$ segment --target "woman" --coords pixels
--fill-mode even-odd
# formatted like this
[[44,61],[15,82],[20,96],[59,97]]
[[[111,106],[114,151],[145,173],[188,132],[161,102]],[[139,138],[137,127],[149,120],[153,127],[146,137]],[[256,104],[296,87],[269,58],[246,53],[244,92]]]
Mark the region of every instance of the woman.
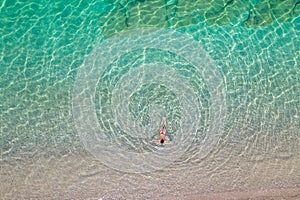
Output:
[[166,117],[163,117],[162,120],[160,127],[160,130],[159,134],[160,136],[159,141],[162,145],[165,141],[169,141],[166,139]]

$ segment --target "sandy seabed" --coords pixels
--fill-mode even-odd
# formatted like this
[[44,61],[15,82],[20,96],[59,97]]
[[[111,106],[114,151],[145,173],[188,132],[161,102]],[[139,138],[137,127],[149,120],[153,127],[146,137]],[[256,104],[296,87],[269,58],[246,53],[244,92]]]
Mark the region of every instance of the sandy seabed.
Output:
[[300,198],[300,188],[293,188],[289,189],[274,189],[258,191],[240,192],[230,192],[220,193],[202,194],[186,196],[181,196],[177,197],[173,196],[162,198],[164,200],[175,200],[179,199],[190,200],[225,200],[252,200],[250,199],[257,200],[284,200],[282,199],[291,200],[299,200]]
[[299,172],[300,161],[299,156],[295,156],[287,160],[267,160],[254,163],[239,160],[239,164],[236,168],[236,161],[232,159],[222,165],[218,163],[213,164],[221,167],[214,167],[210,168],[212,160],[198,164],[196,168],[185,166],[178,166],[174,165],[169,168],[149,173],[138,174],[126,173],[110,169],[105,166],[99,161],[88,155],[71,155],[59,158],[54,158],[41,159],[20,164],[13,163],[6,163],[2,165],[0,175],[1,183],[0,187],[1,199],[100,199],[104,200],[113,199],[158,199],[169,200],[178,199],[194,200],[198,199],[217,200],[227,199],[238,200],[250,199],[265,200],[300,199],[300,170]]

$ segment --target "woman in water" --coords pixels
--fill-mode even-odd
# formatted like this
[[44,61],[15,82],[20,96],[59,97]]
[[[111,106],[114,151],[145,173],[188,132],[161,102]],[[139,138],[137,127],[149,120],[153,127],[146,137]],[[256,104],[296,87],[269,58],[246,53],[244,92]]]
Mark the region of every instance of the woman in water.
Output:
[[163,117],[162,120],[160,127],[160,130],[159,134],[160,136],[159,141],[162,145],[165,141],[169,141],[166,139],[166,117]]

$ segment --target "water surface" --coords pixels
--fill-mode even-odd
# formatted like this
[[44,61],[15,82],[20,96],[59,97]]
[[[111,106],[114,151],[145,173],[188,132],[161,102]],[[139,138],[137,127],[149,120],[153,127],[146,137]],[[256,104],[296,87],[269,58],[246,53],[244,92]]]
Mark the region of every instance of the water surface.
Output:
[[[271,196],[280,199],[280,194],[297,197],[300,193],[300,117],[300,39],[299,1],[228,1],[222,0],[208,1],[137,1],[131,0],[82,2],[78,1],[9,1],[1,0],[0,5],[1,24],[0,29],[0,101],[1,199],[149,199],[198,196],[222,199],[222,194],[236,198]],[[168,116],[168,134],[172,143],[162,146],[152,141],[158,136],[161,116]],[[94,79],[91,107],[74,104],[80,95],[76,89],[79,83],[81,89],[88,88]],[[86,69],[95,70],[85,82],[79,77]],[[125,165],[121,161],[129,155],[143,155]],[[87,126],[91,116],[96,118],[97,126]],[[91,115],[81,115],[88,107],[93,109]],[[114,146],[114,152],[110,150],[109,145]],[[83,123],[85,130],[78,129]],[[149,161],[147,167],[144,161]]]

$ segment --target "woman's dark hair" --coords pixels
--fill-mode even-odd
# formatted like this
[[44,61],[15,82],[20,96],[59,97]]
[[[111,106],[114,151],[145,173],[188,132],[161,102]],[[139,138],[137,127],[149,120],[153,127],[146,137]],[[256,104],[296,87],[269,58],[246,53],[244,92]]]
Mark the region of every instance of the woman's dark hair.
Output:
[[162,145],[164,143],[164,139],[161,139],[160,142]]

